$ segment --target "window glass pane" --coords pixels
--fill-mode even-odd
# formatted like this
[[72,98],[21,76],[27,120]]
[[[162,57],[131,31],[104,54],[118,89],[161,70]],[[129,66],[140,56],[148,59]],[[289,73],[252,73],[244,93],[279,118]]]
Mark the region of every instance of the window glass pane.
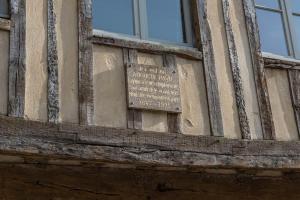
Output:
[[93,0],[93,25],[94,29],[99,29],[113,32],[134,35],[134,28],[133,5],[133,1],[131,0]]
[[257,14],[260,33],[261,39],[262,49],[263,51],[281,55],[286,56],[288,56],[288,52],[285,35],[283,26],[283,22],[282,17],[280,13],[268,11],[260,9],[257,9]]
[[155,39],[169,41],[171,42],[184,43],[186,39],[184,35],[183,24],[182,6],[180,0],[147,0],[148,27],[148,33],[150,38]]
[[278,0],[255,0],[257,5],[263,6],[276,9],[280,9],[280,5]]
[[290,0],[291,4],[291,5],[293,12],[298,13],[300,13],[300,0]]
[[0,0],[0,15],[1,17],[8,16],[9,15],[8,6],[8,0]]
[[[295,46],[296,45],[298,50],[300,50],[300,16],[294,16],[293,23],[294,21],[294,27],[296,35],[296,41],[294,42],[296,42]],[[300,54],[300,52],[297,53]]]

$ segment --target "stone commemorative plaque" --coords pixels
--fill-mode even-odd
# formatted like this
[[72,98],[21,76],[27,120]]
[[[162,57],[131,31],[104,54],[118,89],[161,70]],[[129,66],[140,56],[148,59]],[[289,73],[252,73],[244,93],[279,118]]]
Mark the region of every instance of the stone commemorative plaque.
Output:
[[128,104],[129,108],[136,109],[163,111],[173,113],[181,113],[181,101],[179,83],[179,78],[177,69],[159,66],[146,65],[136,64],[130,64],[126,66],[127,70],[127,88]]

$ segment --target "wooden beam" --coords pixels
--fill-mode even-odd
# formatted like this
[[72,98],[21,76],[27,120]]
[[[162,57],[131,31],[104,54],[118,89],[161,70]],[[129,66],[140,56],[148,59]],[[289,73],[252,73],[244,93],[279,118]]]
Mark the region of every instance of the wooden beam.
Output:
[[207,16],[207,0],[196,0],[198,1],[193,1],[194,5],[193,4],[194,9],[193,10],[195,23],[196,24],[195,28],[199,34],[201,44],[196,44],[202,49],[203,57],[203,61],[205,76],[208,104],[209,113],[211,128],[211,132],[213,136],[224,136],[223,124],[222,119],[220,100],[217,77],[216,76],[216,70],[213,45],[212,43],[212,39],[210,27]]
[[60,110],[59,105],[59,91],[58,70],[58,59],[56,29],[56,17],[54,9],[54,0],[48,0],[48,56],[47,54],[48,60],[48,121],[57,123],[59,120],[59,114]]
[[4,153],[32,155],[89,161],[95,161],[99,162],[131,164],[138,166],[158,166],[175,167],[202,168],[207,167],[212,168],[267,169],[279,169],[288,170],[295,169],[300,170],[300,144],[298,141],[285,142],[266,140],[259,141],[255,140],[251,141],[226,139],[217,137],[208,137],[190,136],[178,134],[169,134],[153,132],[146,132],[135,130],[80,126],[76,125],[64,124],[59,125],[39,122],[28,121],[19,119],[0,116],[0,151]]
[[241,131],[242,139],[251,139],[251,135],[249,123],[247,114],[246,110],[244,92],[243,86],[240,69],[239,61],[235,39],[232,27],[232,24],[230,14],[230,9],[229,0],[222,0],[223,11],[225,28],[228,47],[229,56],[232,73],[234,89],[235,91],[235,95],[238,112],[239,119],[239,123]]
[[0,30],[2,30],[9,31],[11,27],[10,20],[11,19],[8,19],[0,18]]
[[10,0],[11,21],[10,26],[11,24],[10,33],[10,44],[9,67],[9,76],[8,103],[8,115],[16,117],[24,117],[25,93],[25,78],[26,66],[25,62],[26,52],[25,46],[26,24],[26,15],[25,0]]
[[84,163],[79,166],[74,166],[73,164],[57,165],[55,160],[48,164],[46,159],[34,160],[29,157],[23,164],[4,163],[0,165],[0,180],[2,185],[1,189],[2,199],[17,200],[27,199],[36,200],[70,199],[91,200],[118,200],[122,199],[131,200],[221,200],[268,200],[272,199],[277,200],[300,200],[300,193],[299,189],[300,179],[299,173],[295,172],[289,172],[279,177],[280,172],[274,171],[272,176],[255,175],[256,172],[239,172],[235,174],[233,169],[222,170],[204,169],[196,171],[171,170],[156,169],[151,167],[145,168],[136,167],[129,168],[119,165],[119,168],[114,168],[110,165],[100,164],[95,166]]
[[[168,128],[168,132],[171,133],[182,133],[181,127],[181,123],[180,114],[176,113],[169,113],[167,114]],[[174,69],[175,72],[178,73],[176,60],[176,56],[171,54],[164,54],[163,57],[163,62],[164,67],[168,67]]]
[[289,69],[296,70],[300,70],[300,62],[288,60],[284,60],[279,58],[270,58],[264,57],[264,66],[265,68],[276,69],[280,69],[285,70]]
[[243,0],[243,4],[246,24],[247,30],[252,62],[254,73],[258,101],[262,126],[263,136],[264,139],[269,140],[275,139],[275,131],[270,102],[268,91],[265,74],[264,65],[261,49],[260,41],[259,30],[256,17],[256,13],[254,0]]
[[[128,107],[127,112],[127,128],[132,129],[141,130],[142,128],[142,112],[141,110],[133,109],[129,109]],[[125,72],[127,71],[126,69],[127,65],[138,62],[138,54],[137,50],[124,48],[123,50],[123,54],[124,66]],[[127,103],[128,105],[128,101],[127,99]],[[128,78],[124,79],[127,80],[127,79]]]
[[79,23],[78,28],[79,26],[79,123],[85,125],[89,125],[93,124],[94,110],[94,103],[93,80],[93,49],[91,40],[93,35],[92,20],[92,0],[78,0],[79,17],[78,21]]
[[298,70],[288,70],[289,81],[290,87],[290,91],[293,105],[295,116],[297,126],[298,130],[299,137],[300,139],[300,71]]
[[93,43],[95,44],[111,46],[124,48],[135,49],[141,52],[147,53],[158,54],[160,55],[164,53],[171,53],[184,58],[196,60],[201,60],[202,58],[202,52],[195,48],[187,47],[180,47],[152,42],[147,41],[135,40],[131,40],[119,37],[115,37],[112,35],[99,35],[95,34],[93,37]]

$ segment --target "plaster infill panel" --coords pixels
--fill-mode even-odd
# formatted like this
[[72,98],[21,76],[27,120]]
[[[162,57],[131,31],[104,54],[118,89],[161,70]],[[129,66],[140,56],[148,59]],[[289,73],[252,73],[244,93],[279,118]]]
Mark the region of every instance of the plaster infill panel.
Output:
[[227,138],[237,139],[241,138],[241,134],[240,129],[237,109],[233,84],[232,75],[229,59],[227,42],[226,41],[226,34],[224,26],[224,22],[222,6],[222,1],[218,0],[208,0],[207,3],[208,15],[208,19],[211,30],[215,61],[216,74],[217,76],[220,95],[221,110],[222,114],[224,130],[224,136]]
[[25,113],[25,117],[32,120],[44,121],[48,121],[47,112],[47,0],[26,0],[26,19],[31,19],[26,21],[26,74]]
[[[142,111],[142,129],[146,131],[166,132],[168,131],[167,114],[166,112],[145,111]],[[138,53],[138,63],[141,64],[148,65],[163,66],[163,60],[162,56],[158,55],[149,54],[143,53]]]
[[94,74],[93,78],[94,84],[94,100],[95,106],[94,121],[95,125],[107,127],[114,127],[127,128],[127,110],[126,97],[125,74],[123,60],[123,56],[122,49],[103,46],[97,45],[93,45]]
[[230,1],[230,7],[231,11],[230,15],[232,22],[232,26],[236,44],[239,63],[244,92],[246,110],[248,117],[251,134],[252,139],[263,139],[261,122],[260,118],[259,109],[254,76],[250,50],[246,28],[245,20],[242,1]]
[[78,115],[78,56],[78,17],[77,0],[54,0],[54,5],[56,16],[57,45],[58,55],[59,82],[60,108],[60,119],[62,122],[73,123],[79,123]]
[[8,90],[8,74],[9,54],[9,32],[0,30],[0,114],[2,115],[6,115],[7,113],[7,108]]
[[267,81],[269,94],[273,117],[275,128],[276,140],[283,141],[287,141],[298,140],[298,133],[296,124],[294,111],[293,109],[290,91],[289,86],[288,75],[286,70],[275,70],[267,69],[266,72]]
[[210,128],[210,124],[208,110],[207,98],[203,70],[203,64],[199,61],[193,61],[180,58],[177,58],[177,63],[179,74],[180,85],[182,105],[181,123],[182,125],[183,134],[192,135],[211,135]]

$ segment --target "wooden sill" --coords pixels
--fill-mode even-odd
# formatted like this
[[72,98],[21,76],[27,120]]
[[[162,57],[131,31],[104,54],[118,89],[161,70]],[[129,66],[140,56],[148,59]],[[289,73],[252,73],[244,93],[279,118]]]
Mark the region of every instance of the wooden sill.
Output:
[[285,57],[272,54],[267,53],[263,53],[264,64],[265,68],[278,69],[295,69],[299,70],[300,68],[300,60],[295,59],[291,58],[287,58]]
[[1,18],[0,19],[0,30],[10,31],[8,30],[10,30],[11,22],[9,19]]
[[164,44],[157,42],[148,41],[132,38],[119,36],[118,34],[114,34],[105,32],[94,31],[92,41],[94,44],[98,44],[118,47],[136,49],[141,52],[159,54],[169,53],[170,54],[174,54],[181,57],[196,60],[202,60],[202,52],[195,48],[189,47]]
[[0,116],[0,152],[3,154],[28,155],[44,157],[46,159],[55,157],[68,160],[69,159],[82,160],[85,162],[93,162],[113,163],[117,164],[124,163],[140,166],[177,167],[209,168],[264,169],[295,169],[300,170],[300,142],[296,141],[286,142],[274,141],[240,140],[236,140],[217,137],[197,136],[191,136],[176,134],[155,133],[135,130],[85,126],[65,124],[53,124],[41,122],[27,121],[26,120]]

